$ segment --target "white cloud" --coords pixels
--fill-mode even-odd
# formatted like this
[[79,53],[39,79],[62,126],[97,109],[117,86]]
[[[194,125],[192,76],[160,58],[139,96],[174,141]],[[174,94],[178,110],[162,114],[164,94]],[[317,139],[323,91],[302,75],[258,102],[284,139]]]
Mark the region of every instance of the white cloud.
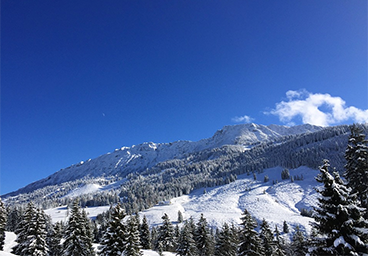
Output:
[[310,93],[305,90],[295,91],[291,90],[285,93],[289,101],[282,101],[276,104],[276,108],[265,114],[272,114],[278,116],[281,121],[289,124],[293,124],[292,120],[298,117],[302,117],[302,122],[321,126],[327,126],[340,123],[345,121],[352,120],[353,122],[364,123],[368,122],[368,110],[362,110],[352,106],[350,107],[346,107],[345,102],[341,97],[334,97],[329,94]]
[[249,123],[253,121],[254,119],[246,115],[239,117],[237,116],[233,118],[232,119],[233,122],[240,123]]

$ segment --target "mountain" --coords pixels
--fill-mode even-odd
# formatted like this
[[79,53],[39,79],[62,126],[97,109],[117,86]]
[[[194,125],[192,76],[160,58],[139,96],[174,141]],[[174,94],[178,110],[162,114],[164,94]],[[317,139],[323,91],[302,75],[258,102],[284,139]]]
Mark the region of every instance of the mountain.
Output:
[[[197,189],[224,185],[235,181],[240,174],[260,173],[265,169],[277,167],[295,169],[302,166],[317,170],[323,159],[329,159],[331,163],[337,170],[342,171],[345,163],[344,154],[350,130],[347,125],[324,128],[310,125],[303,125],[291,127],[274,125],[243,124],[231,126],[226,126],[219,130],[211,137],[194,142],[188,141],[178,141],[170,143],[158,143],[148,142],[138,145],[117,149],[110,153],[72,165],[16,191],[3,196],[7,203],[25,203],[31,200],[46,208],[66,204],[75,197],[80,197],[83,205],[92,206],[107,205],[114,202],[123,201],[128,212],[137,212],[151,207],[161,201],[188,194]],[[368,130],[366,125],[361,125],[364,130]]]
[[115,152],[105,154],[93,159],[89,159],[60,170],[44,179],[35,182],[15,192],[7,194],[13,196],[22,193],[28,193],[43,187],[62,183],[87,177],[96,177],[116,175],[125,176],[132,172],[140,172],[157,164],[175,158],[180,159],[189,154],[209,149],[218,148],[225,145],[237,145],[250,146],[256,143],[268,141],[288,135],[301,134],[315,132],[321,130],[321,127],[306,125],[291,127],[272,125],[268,126],[253,124],[242,124],[233,126],[226,126],[222,129],[217,131],[212,137],[195,142],[187,141],[178,141],[171,143],[157,143],[149,142],[129,147],[123,147],[114,151]]

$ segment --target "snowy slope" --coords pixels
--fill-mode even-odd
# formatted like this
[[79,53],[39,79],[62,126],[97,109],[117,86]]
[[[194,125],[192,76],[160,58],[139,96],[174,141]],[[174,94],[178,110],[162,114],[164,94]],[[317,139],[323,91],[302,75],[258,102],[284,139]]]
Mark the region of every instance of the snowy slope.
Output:
[[[282,231],[282,223],[286,220],[290,226],[294,227],[298,225],[305,231],[310,232],[310,218],[301,216],[300,211],[302,208],[309,209],[317,203],[317,194],[314,189],[318,184],[315,180],[318,171],[305,167],[300,167],[290,171],[290,175],[295,176],[304,176],[303,180],[291,182],[290,180],[281,180],[281,174],[282,168],[278,167],[269,169],[257,175],[257,180],[254,181],[253,176],[241,175],[236,181],[226,185],[197,190],[187,195],[171,199],[169,202],[158,205],[140,213],[141,217],[146,216],[150,225],[155,226],[161,224],[163,214],[167,213],[171,220],[176,223],[179,209],[182,213],[185,220],[189,218],[199,219],[202,212],[212,227],[221,227],[224,222],[233,223],[239,223],[242,212],[246,209],[260,222],[265,218],[273,227],[277,224]],[[67,220],[67,206],[59,207],[44,211],[51,216],[54,222]],[[109,206],[85,208],[88,216],[93,219],[99,214],[109,209]],[[265,174],[271,179],[267,182],[263,182]]]
[[176,158],[183,158],[188,154],[201,151],[207,149],[211,149],[227,145],[235,145],[233,144],[248,146],[258,142],[272,140],[287,135],[308,133],[318,131],[324,128],[310,125],[304,125],[292,127],[273,125],[268,126],[253,124],[240,124],[242,125],[226,126],[222,129],[217,131],[212,137],[195,142],[187,141],[178,141],[171,143],[156,143],[150,142],[117,149],[113,152],[102,155],[94,159],[89,159],[60,170],[46,178],[32,183],[27,186],[5,196],[11,195],[13,196],[22,193],[27,193],[39,188],[47,186],[89,177],[99,177],[115,175],[117,174],[123,177],[132,172],[142,171],[153,166],[157,163]]
[[[298,225],[305,231],[310,232],[310,224],[311,218],[301,216],[299,211],[303,208],[309,209],[316,204],[317,196],[314,187],[318,185],[314,178],[319,172],[302,166],[294,170],[290,170],[291,175],[304,175],[304,180],[292,182],[288,180],[281,181],[281,174],[282,168],[278,168],[265,169],[264,173],[257,174],[257,181],[254,181],[252,176],[243,175],[238,177],[238,180],[227,185],[211,188],[197,190],[188,195],[172,199],[169,204],[156,206],[141,213],[141,216],[145,215],[150,225],[158,225],[162,222],[161,217],[166,212],[172,221],[176,221],[179,209],[185,218],[193,217],[198,220],[202,212],[211,227],[221,227],[224,222],[233,223],[240,223],[240,218],[242,213],[246,208],[259,222],[265,219],[270,223],[271,227],[278,224],[279,230],[282,230],[282,223],[286,220],[291,227]],[[269,176],[270,181],[265,183],[263,180],[265,175]],[[278,180],[278,184],[273,184],[273,180]]]

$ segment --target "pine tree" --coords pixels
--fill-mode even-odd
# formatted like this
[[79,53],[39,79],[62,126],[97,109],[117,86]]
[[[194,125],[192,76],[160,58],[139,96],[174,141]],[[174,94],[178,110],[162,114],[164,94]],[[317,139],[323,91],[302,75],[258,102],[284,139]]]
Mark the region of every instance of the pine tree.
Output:
[[182,223],[183,221],[183,215],[181,211],[179,209],[178,214],[178,221],[177,219],[178,223]]
[[21,222],[20,222],[16,231],[14,232],[18,235],[15,241],[18,244],[12,248],[12,253],[18,255],[27,255],[28,249],[28,237],[31,224],[33,220],[36,215],[36,209],[32,202],[28,203]]
[[199,256],[204,256],[211,255],[213,251],[213,242],[212,244],[213,239],[211,236],[207,222],[206,217],[205,219],[202,213],[201,216],[196,225],[196,227],[194,235],[194,239],[197,246]]
[[174,251],[174,242],[173,244],[174,238],[174,229],[172,224],[167,214],[165,212],[163,216],[162,217],[163,223],[160,227],[159,226],[156,249],[161,243],[162,250],[165,251],[170,251],[170,252]]
[[48,238],[47,243],[48,241],[49,252],[49,256],[57,256],[62,255],[62,249],[61,240],[63,236],[63,226],[61,222],[58,222],[54,224],[52,229],[50,230],[49,231]]
[[285,233],[289,233],[289,229],[288,225],[286,221],[284,221],[283,224],[283,232]]
[[262,243],[264,250],[264,255],[268,255],[271,256],[274,250],[275,250],[275,246],[273,240],[273,235],[268,223],[264,218],[260,226],[260,235],[262,242]]
[[139,224],[134,216],[130,216],[129,220],[127,224],[126,241],[126,247],[124,251],[124,256],[140,256],[144,254],[141,251],[140,241],[139,234]]
[[180,232],[180,234],[178,240],[178,244],[176,249],[177,255],[182,256],[197,256],[197,248],[194,240],[193,235],[190,224],[186,221],[183,227]]
[[347,188],[336,171],[331,175],[328,170],[329,166],[328,160],[324,160],[324,164],[320,169],[320,173],[315,180],[323,184],[323,188],[316,191],[321,195],[318,199],[318,207],[314,208],[315,212],[313,216],[315,221],[312,225],[318,235],[313,240],[316,247],[313,252],[315,255],[347,255],[357,253],[367,253],[366,232],[364,232],[367,222],[362,217],[363,213],[362,209],[357,206],[357,202],[355,195],[351,195],[351,189]]
[[18,243],[13,249],[13,253],[19,255],[36,255],[43,256],[48,254],[48,248],[46,240],[47,235],[46,224],[46,217],[44,212],[40,209],[36,209],[31,201],[27,206],[22,222],[20,223],[19,228],[16,232],[18,236],[17,237],[16,242]]
[[306,255],[307,251],[307,244],[306,239],[304,234],[301,230],[299,225],[297,225],[295,229],[295,232],[292,238],[291,248],[293,255],[298,256],[302,256]]
[[344,175],[346,178],[348,183],[347,185],[352,189],[352,193],[357,193],[357,195],[362,207],[366,209],[366,213],[365,218],[368,219],[368,141],[364,138],[366,137],[362,129],[356,125],[350,126],[351,132],[349,138],[349,142],[345,154],[345,158],[347,162],[345,166],[345,171]]
[[43,210],[37,208],[36,213],[33,217],[32,221],[29,226],[29,232],[27,239],[28,244],[28,248],[27,252],[23,251],[24,255],[45,256],[48,254],[48,248],[46,238],[47,238],[47,234],[46,225],[47,219]]
[[264,255],[264,251],[262,245],[261,240],[258,234],[254,229],[258,226],[256,222],[247,210],[245,209],[242,215],[241,219],[240,242],[238,248],[238,255],[241,256],[262,256]]
[[7,214],[5,206],[0,197],[0,251],[2,251],[4,246],[5,240],[5,229],[7,222]]
[[90,228],[90,222],[86,215],[84,211],[82,211],[79,205],[79,201],[75,200],[70,211],[70,214],[65,232],[63,247],[63,256],[88,256],[95,255],[92,245],[92,234]]
[[237,242],[236,235],[238,234],[234,234],[227,223],[224,223],[221,230],[218,235],[217,238],[215,249],[215,255],[218,256],[236,256],[237,254]]
[[285,254],[285,249],[284,251],[285,243],[278,229],[277,225],[275,225],[274,237],[275,251],[274,250],[273,255],[278,256],[284,256]]
[[140,238],[142,249],[151,249],[151,239],[149,227],[147,219],[145,215],[143,217],[142,223],[140,226]]
[[107,230],[104,234],[99,248],[100,250],[98,254],[104,256],[117,256],[122,255],[126,247],[127,241],[126,242],[127,231],[127,227],[123,221],[126,216],[125,212],[118,203],[111,211],[111,215]]

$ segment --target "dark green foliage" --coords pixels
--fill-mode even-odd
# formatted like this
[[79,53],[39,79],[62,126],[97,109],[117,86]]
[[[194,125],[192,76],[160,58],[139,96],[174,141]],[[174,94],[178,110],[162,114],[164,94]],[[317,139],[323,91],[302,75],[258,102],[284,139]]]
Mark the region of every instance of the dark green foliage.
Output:
[[264,250],[262,246],[262,242],[260,238],[258,233],[254,230],[257,226],[256,222],[246,209],[245,209],[241,218],[242,223],[241,221],[240,237],[239,239],[240,241],[238,249],[238,255],[241,256],[263,256],[264,254]]
[[293,255],[298,256],[304,256],[308,252],[307,243],[304,233],[301,231],[299,225],[297,225],[295,229],[295,232],[293,236],[291,245],[290,246]]
[[20,224],[18,229],[16,233],[18,234],[16,241],[18,243],[13,249],[13,253],[19,255],[25,255],[23,256],[33,255],[46,256],[48,252],[48,248],[46,240],[47,232],[46,227],[46,223],[47,219],[44,213],[41,209],[36,209],[32,203],[29,203],[26,210],[24,215],[23,220]]
[[116,206],[111,209],[111,217],[106,231],[103,236],[100,247],[99,255],[106,256],[117,256],[122,255],[125,249],[126,245],[127,227],[123,221],[126,216],[125,212],[118,203]]
[[286,221],[284,221],[283,224],[283,232],[285,233],[289,233],[289,227]]
[[227,223],[224,223],[221,230],[218,234],[217,236],[215,248],[215,255],[218,256],[236,256],[237,254],[238,239],[237,238],[238,235],[235,228],[231,229]]
[[290,174],[288,169],[285,169],[281,172],[281,176],[282,180],[286,180],[290,178]]
[[192,228],[188,222],[185,222],[183,227],[180,232],[176,249],[177,255],[182,256],[197,256],[197,249],[193,236]]
[[178,221],[177,219],[178,223],[182,223],[184,219],[183,218],[182,212],[179,210],[178,213]]
[[86,215],[84,211],[82,211],[79,205],[79,201],[75,200],[71,208],[69,217],[65,232],[64,238],[65,240],[63,244],[63,256],[87,256],[96,255],[92,246],[92,234],[89,220]]
[[63,236],[63,226],[61,222],[58,222],[53,225],[53,227],[49,230],[48,234],[48,238],[47,241],[49,249],[49,256],[57,256],[62,255],[62,249],[61,240]]
[[148,224],[146,216],[144,215],[142,220],[142,224],[140,226],[140,240],[142,249],[151,249],[151,237],[149,228],[149,224]]
[[207,222],[206,217],[205,219],[202,213],[201,216],[196,225],[196,228],[194,234],[194,239],[197,246],[198,252],[198,256],[207,256],[212,254],[213,252],[213,238],[211,235]]
[[358,252],[363,253],[367,253],[366,234],[362,228],[366,228],[367,221],[362,218],[364,212],[357,205],[357,201],[354,195],[350,194],[351,190],[345,186],[338,173],[336,171],[331,175],[328,170],[329,166],[329,162],[325,160],[323,165],[320,169],[320,173],[315,180],[323,184],[323,188],[319,190],[320,196],[318,205],[315,209],[315,213],[313,216],[316,221],[312,224],[318,236],[314,238],[315,248],[314,253],[317,255],[348,255]]
[[166,213],[162,216],[163,224],[159,227],[158,232],[158,234],[156,248],[160,248],[161,247],[163,251],[168,251],[173,252],[175,248],[174,241],[174,228],[167,214]]
[[361,128],[357,125],[353,125],[349,128],[351,129],[351,133],[349,137],[349,142],[345,154],[345,158],[347,162],[345,166],[345,172],[344,174],[347,180],[349,188],[352,188],[352,193],[356,193],[362,207],[366,208],[366,213],[365,218],[368,219],[368,142],[365,137],[366,136]]
[[123,256],[138,256],[143,255],[141,251],[140,241],[139,232],[139,224],[136,217],[131,215],[127,224],[126,240],[126,244]]
[[262,242],[262,246],[264,250],[264,255],[271,256],[273,252],[275,249],[275,245],[273,239],[273,234],[268,223],[264,218],[260,226],[260,237]]

